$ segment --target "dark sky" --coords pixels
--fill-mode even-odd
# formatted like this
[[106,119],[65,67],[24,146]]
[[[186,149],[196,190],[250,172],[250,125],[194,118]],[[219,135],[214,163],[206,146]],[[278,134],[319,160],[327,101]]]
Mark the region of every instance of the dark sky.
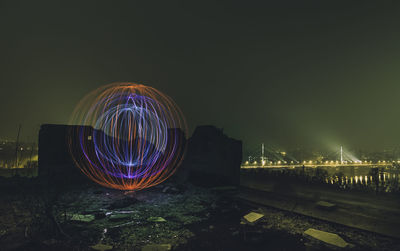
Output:
[[77,101],[94,88],[113,82],[128,81],[151,85],[172,97],[184,111],[191,133],[196,125],[212,124],[222,128],[230,136],[243,140],[246,146],[254,146],[262,142],[285,148],[294,145],[339,145],[362,147],[397,145],[400,139],[400,114],[399,109],[400,81],[400,6],[387,1],[257,1],[157,1],[44,1],[0,1],[0,108],[0,138],[15,138],[19,122],[25,138],[32,138],[41,123],[66,123]]

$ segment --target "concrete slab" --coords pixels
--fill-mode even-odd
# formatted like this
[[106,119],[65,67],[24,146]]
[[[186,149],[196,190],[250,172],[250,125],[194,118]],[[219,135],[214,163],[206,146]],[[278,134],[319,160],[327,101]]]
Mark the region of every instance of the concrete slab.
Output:
[[316,201],[316,206],[321,209],[328,210],[334,210],[336,208],[336,204],[331,203],[326,201],[318,201],[317,203]]
[[346,241],[344,241],[341,237],[336,234],[323,231],[311,228],[308,228],[304,233],[314,238],[329,244],[339,247],[343,248],[349,245]]
[[86,222],[90,222],[94,220],[95,218],[95,216],[93,215],[87,214],[89,215],[74,214],[70,215],[66,215],[71,217],[71,219],[69,220],[73,221]]
[[146,220],[152,222],[166,222],[166,220],[164,218],[160,217],[150,217]]
[[92,250],[101,251],[105,251],[112,250],[113,248],[113,247],[109,245],[103,244],[97,243],[99,244],[93,245],[95,246],[90,246]]
[[244,216],[243,216],[245,220],[246,220],[251,223],[253,223],[257,221],[265,215],[259,213],[253,212],[252,212],[248,214]]
[[171,250],[172,247],[171,244],[150,244],[152,245],[147,245],[143,247],[142,246],[142,251],[167,251]]

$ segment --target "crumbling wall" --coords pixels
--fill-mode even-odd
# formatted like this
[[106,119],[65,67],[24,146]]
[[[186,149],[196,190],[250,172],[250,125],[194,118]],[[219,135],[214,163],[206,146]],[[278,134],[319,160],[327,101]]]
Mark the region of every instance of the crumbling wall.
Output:
[[[71,131],[75,131],[76,126],[49,124],[41,125],[39,133],[39,142],[38,177],[43,180],[51,181],[55,183],[64,184],[73,184],[81,181],[86,178],[74,164],[73,160],[69,152],[68,143],[68,136]],[[87,127],[88,130],[94,130],[90,127]]]
[[242,160],[242,143],[240,140],[236,140],[225,135],[222,130],[210,125],[205,126],[198,126],[195,130],[192,136],[188,141],[188,147],[186,156],[182,168],[189,173],[187,178],[195,184],[212,186],[229,185],[239,185],[240,181],[240,167]]

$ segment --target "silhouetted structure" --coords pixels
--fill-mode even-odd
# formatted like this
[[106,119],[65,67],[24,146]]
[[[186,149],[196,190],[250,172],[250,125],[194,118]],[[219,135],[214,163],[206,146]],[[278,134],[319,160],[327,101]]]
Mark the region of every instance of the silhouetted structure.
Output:
[[[215,186],[222,185],[238,185],[240,181],[240,167],[242,159],[242,142],[231,138],[223,134],[222,130],[212,126],[198,126],[191,137],[186,144],[185,134],[179,129],[168,129],[169,138],[177,142],[167,142],[167,147],[178,143],[183,147],[187,144],[187,152],[180,173],[184,173],[185,181],[188,177],[194,184]],[[39,134],[39,178],[61,184],[75,184],[84,180],[90,180],[75,166],[70,154],[68,143],[73,145],[72,151],[76,148],[77,152],[72,152],[78,161],[80,157],[85,158],[79,154],[79,144],[77,134],[79,130],[84,130],[84,135],[93,135],[96,137],[105,137],[101,131],[94,133],[93,128],[89,126],[82,127],[65,125],[58,125],[46,124],[41,126]],[[92,145],[88,146],[89,152],[95,151],[93,142],[94,137],[81,142]],[[75,143],[70,141],[75,139]]]
[[[38,172],[38,176],[40,179],[50,181],[55,183],[74,184],[86,178],[77,167],[75,167],[68,148],[68,136],[72,131],[76,131],[77,126],[46,124],[45,124],[41,126],[39,133],[39,142],[38,163],[39,167]],[[86,130],[93,131],[93,127],[85,127]]]
[[240,167],[242,160],[242,141],[230,138],[224,134],[222,130],[210,125],[198,126],[195,130],[192,136],[188,141],[188,148],[184,163],[182,168],[184,172],[188,172],[189,180],[196,184],[210,186],[233,185],[239,185],[240,181]]

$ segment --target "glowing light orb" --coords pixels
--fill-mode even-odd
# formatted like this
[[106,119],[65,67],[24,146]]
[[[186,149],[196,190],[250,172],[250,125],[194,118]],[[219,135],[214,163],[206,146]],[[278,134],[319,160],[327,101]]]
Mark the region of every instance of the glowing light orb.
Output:
[[79,125],[70,130],[68,138],[70,152],[76,165],[91,179],[101,185],[112,188],[123,190],[139,190],[159,184],[171,176],[180,164],[184,156],[187,130],[186,124],[181,111],[171,98],[151,87],[132,83],[115,83],[100,88],[90,93],[81,100],[71,116],[70,123]]

